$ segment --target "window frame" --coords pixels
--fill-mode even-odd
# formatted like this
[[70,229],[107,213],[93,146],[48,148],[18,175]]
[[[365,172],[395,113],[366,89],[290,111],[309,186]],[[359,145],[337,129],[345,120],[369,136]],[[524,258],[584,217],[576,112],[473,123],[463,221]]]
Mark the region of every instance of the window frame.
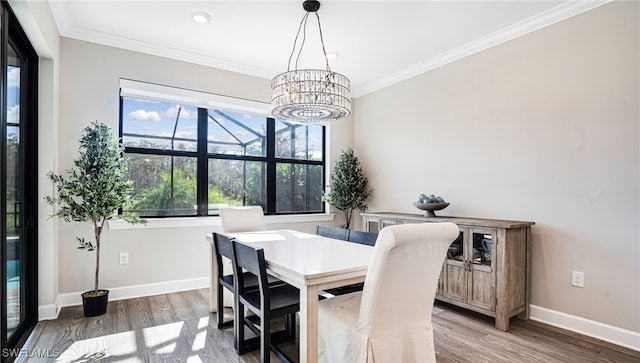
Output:
[[[156,101],[182,104],[197,108],[197,120],[198,130],[196,151],[158,149],[124,146],[124,154],[195,157],[197,166],[196,183],[196,213],[188,215],[175,215],[141,216],[148,218],[214,217],[220,214],[209,214],[208,205],[208,186],[209,160],[213,159],[224,160],[249,161],[265,162],[267,168],[266,185],[266,197],[264,208],[264,215],[326,214],[326,203],[322,202],[320,210],[312,211],[301,211],[277,212],[277,182],[277,164],[321,166],[322,170],[322,194],[326,190],[326,146],[327,128],[323,125],[316,125],[322,127],[322,133],[321,160],[313,160],[276,157],[276,119],[267,114],[267,104],[262,104],[262,111],[255,106],[258,102],[224,96],[203,93],[190,90],[174,89],[178,92],[196,93],[200,96],[197,101],[190,102],[183,97],[173,97],[169,94],[161,95],[157,92],[150,92],[146,90],[138,91],[128,88],[132,84],[137,85],[136,81],[126,80],[127,89],[123,91],[122,79],[119,100],[119,138],[124,141],[123,134],[125,118],[123,104],[125,98],[137,99],[145,101]],[[266,152],[264,156],[208,153],[208,125],[209,111],[214,109],[233,112],[243,112],[266,118]],[[156,86],[165,91],[172,91],[172,87],[144,83],[145,88]],[[208,95],[212,96],[214,100],[210,102],[201,102]],[[253,103],[254,108],[247,110],[246,103]],[[235,99],[238,103],[237,108],[232,105]],[[221,98],[225,99],[224,103],[215,100]]]

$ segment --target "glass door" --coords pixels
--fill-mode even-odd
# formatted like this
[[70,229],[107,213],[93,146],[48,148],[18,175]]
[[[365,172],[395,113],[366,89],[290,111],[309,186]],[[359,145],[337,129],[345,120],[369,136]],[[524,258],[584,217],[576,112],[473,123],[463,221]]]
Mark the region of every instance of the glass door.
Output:
[[6,94],[6,130],[5,151],[6,163],[5,179],[6,217],[5,222],[6,244],[5,251],[6,267],[7,331],[7,339],[11,338],[22,319],[21,298],[23,294],[20,280],[21,274],[20,266],[22,259],[22,227],[20,209],[22,202],[23,188],[21,167],[23,163],[21,156],[20,123],[20,65],[19,59],[13,47],[8,45],[8,62],[6,72],[7,81]]
[[2,267],[0,273],[2,277],[0,292],[1,301],[0,338],[3,348],[2,357],[12,360],[29,333],[37,321],[37,241],[36,237],[37,189],[37,57],[6,3],[2,1],[1,16],[1,41],[0,46],[2,51],[0,61],[3,71],[0,75],[1,86],[0,149],[0,191],[2,219],[0,223],[0,234],[2,245],[0,252]]

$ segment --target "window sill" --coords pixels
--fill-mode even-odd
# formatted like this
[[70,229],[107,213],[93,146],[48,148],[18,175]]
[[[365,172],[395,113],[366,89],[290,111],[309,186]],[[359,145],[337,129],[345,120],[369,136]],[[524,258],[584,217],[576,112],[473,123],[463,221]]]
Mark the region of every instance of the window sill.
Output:
[[[147,218],[147,224],[137,224],[133,225],[121,219],[115,219],[107,221],[108,230],[117,230],[169,228],[208,227],[212,227],[221,226],[221,219],[217,216],[210,217],[194,217],[172,218]],[[265,221],[267,225],[312,222],[333,221],[336,214],[330,213],[325,214],[305,214],[283,215],[271,215],[265,216]]]

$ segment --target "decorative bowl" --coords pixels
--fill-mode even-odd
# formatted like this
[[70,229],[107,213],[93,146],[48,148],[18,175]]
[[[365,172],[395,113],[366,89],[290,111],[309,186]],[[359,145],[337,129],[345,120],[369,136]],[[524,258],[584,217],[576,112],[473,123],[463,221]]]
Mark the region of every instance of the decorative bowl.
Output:
[[439,210],[441,210],[445,208],[450,204],[448,203],[427,203],[413,202],[413,205],[418,209],[426,211],[424,216],[427,217],[435,217],[436,215],[434,211]]

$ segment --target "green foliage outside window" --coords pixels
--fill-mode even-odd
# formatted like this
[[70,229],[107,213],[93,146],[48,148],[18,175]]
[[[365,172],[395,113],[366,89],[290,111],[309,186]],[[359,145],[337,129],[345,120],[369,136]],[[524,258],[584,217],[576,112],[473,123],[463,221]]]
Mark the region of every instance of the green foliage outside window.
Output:
[[185,171],[176,168],[171,179],[171,171],[161,171],[160,176],[162,182],[156,184],[154,188],[143,191],[137,196],[132,209],[140,211],[160,209],[167,212],[176,211],[194,211],[196,202],[196,182],[195,178],[188,178]]
[[[324,205],[322,198],[324,169],[323,161],[324,131],[322,126],[292,124],[270,118],[223,110],[183,107],[172,103],[147,101],[122,97],[121,125],[129,171],[128,178],[135,181],[135,190],[132,203],[125,208],[145,216],[178,216],[215,215],[220,207],[231,205],[260,205],[267,213],[322,212]],[[267,171],[276,166],[275,184],[267,183]],[[198,187],[207,186],[207,199],[198,199]],[[274,153],[268,155],[267,140],[275,140]],[[207,140],[198,140],[199,132],[203,128],[207,130]],[[207,147],[195,147],[205,141]],[[198,165],[208,170],[198,170]],[[275,199],[275,205],[267,205]]]

